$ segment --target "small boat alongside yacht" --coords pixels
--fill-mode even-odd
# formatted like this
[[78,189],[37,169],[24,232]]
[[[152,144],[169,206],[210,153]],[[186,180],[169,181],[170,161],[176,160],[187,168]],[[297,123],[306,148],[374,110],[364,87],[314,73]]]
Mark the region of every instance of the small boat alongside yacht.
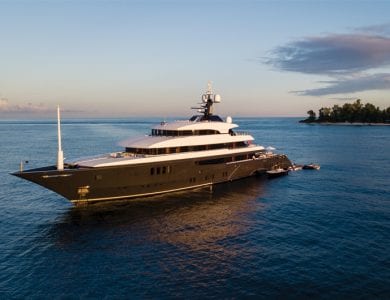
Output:
[[305,170],[320,170],[320,166],[321,165],[312,163],[310,164],[304,165],[302,168]]
[[270,170],[266,172],[268,176],[268,178],[274,178],[286,175],[288,175],[289,171],[289,169],[278,168],[276,169]]
[[293,163],[291,167],[290,166],[289,170],[294,171],[302,170],[303,169],[303,165],[301,165]]

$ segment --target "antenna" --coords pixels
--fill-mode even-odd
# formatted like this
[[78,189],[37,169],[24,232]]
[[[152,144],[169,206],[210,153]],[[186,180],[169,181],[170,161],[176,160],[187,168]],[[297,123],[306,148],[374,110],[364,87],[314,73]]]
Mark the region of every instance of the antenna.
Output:
[[62,148],[61,141],[61,136],[60,117],[60,108],[58,104],[57,109],[57,120],[58,138],[58,144],[57,163],[57,170],[63,170],[64,168],[64,160]]
[[207,94],[209,94],[209,95],[213,94],[212,87],[212,81],[209,80],[207,86],[208,86],[207,90]]

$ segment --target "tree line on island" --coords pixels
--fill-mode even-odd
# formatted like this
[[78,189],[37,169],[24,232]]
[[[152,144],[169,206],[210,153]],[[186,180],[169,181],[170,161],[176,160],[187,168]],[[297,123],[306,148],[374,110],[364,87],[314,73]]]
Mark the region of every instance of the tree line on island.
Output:
[[343,122],[356,123],[386,123],[390,124],[390,107],[382,110],[370,103],[363,104],[359,98],[353,103],[345,103],[343,106],[335,105],[332,108],[326,107],[319,109],[318,117],[317,119],[316,114],[313,110],[310,110],[306,113],[310,116],[306,119],[299,122],[306,123],[339,123]]

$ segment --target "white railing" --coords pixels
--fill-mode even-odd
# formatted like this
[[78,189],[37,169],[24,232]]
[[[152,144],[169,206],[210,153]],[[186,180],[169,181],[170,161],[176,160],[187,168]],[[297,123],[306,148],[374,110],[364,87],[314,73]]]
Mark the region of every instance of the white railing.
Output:
[[250,135],[248,132],[240,131],[234,131],[232,135],[235,136],[245,136]]

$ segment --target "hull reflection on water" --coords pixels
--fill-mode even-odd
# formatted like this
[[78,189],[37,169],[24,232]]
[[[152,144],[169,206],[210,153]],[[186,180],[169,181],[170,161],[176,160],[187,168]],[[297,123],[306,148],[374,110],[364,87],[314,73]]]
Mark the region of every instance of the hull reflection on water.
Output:
[[[105,203],[85,207],[73,207],[55,227],[52,233],[56,238],[56,244],[61,247],[66,247],[85,239],[90,235],[94,239],[94,231],[99,229],[99,235],[109,234],[114,240],[116,233],[122,237],[127,234],[128,246],[147,240],[147,241],[167,243],[180,247],[190,248],[197,250],[214,247],[218,241],[244,233],[250,225],[248,221],[248,215],[264,208],[258,200],[263,193],[265,181],[261,178],[252,177],[238,181],[214,186],[213,190],[205,189],[125,202]],[[245,223],[240,217],[246,214]],[[114,242],[112,247],[116,247]]]

